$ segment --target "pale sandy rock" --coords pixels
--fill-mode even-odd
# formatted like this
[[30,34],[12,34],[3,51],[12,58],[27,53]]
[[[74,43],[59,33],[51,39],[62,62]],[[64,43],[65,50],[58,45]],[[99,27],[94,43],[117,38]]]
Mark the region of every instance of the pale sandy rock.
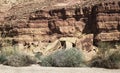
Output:
[[46,50],[45,49],[44,54],[52,53],[53,52],[61,48],[61,44],[59,40],[56,40],[55,42],[48,44],[49,45],[45,48]]

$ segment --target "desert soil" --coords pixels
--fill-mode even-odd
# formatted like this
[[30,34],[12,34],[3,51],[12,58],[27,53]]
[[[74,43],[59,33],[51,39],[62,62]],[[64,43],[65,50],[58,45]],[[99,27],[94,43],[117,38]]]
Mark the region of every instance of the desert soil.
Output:
[[59,67],[61,68],[51,67],[41,67],[37,65],[33,65],[28,67],[13,67],[0,65],[0,73],[120,73],[120,69],[115,69],[109,70],[111,69],[96,68],[87,68],[89,67],[85,68],[63,68]]

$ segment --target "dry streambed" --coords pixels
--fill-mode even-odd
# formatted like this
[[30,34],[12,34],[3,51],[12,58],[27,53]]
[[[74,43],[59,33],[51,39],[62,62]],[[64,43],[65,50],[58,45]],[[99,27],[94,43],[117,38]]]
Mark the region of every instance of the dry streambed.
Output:
[[113,70],[108,69],[98,68],[86,68],[88,67],[84,68],[64,68],[58,67],[60,68],[52,67],[41,67],[37,65],[33,65],[28,67],[12,67],[8,66],[0,65],[0,73],[120,73],[120,69],[111,69]]

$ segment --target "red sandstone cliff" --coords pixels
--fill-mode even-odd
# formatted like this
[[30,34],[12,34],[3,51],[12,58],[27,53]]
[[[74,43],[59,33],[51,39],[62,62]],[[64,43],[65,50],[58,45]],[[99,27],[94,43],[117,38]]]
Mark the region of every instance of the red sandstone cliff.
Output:
[[[107,2],[103,2],[88,6],[83,6],[83,7],[78,3],[77,5],[76,2],[74,2],[70,5],[64,6],[64,5],[59,7],[59,3],[57,7],[56,5],[48,7],[43,7],[39,6],[39,3],[35,6],[34,2],[33,4],[28,4],[24,6],[17,6],[10,9],[8,13],[6,13],[7,16],[0,20],[3,21],[0,28],[2,38],[3,37],[8,37],[14,41],[15,42],[12,44],[20,43],[27,45],[25,44],[34,44],[34,42],[41,42],[40,45],[43,45],[40,47],[42,47],[47,43],[51,43],[55,41],[64,37],[68,37],[70,38],[74,37],[78,39],[74,42],[72,42],[72,47],[76,47],[75,46],[79,48],[86,49],[87,51],[91,51],[91,48],[93,48],[93,42],[96,43],[100,41],[108,41],[106,42],[120,41],[120,25],[119,21],[120,17],[120,2],[118,1],[109,1]],[[61,44],[63,47],[63,41],[62,39]],[[29,8],[32,7],[31,9]]]

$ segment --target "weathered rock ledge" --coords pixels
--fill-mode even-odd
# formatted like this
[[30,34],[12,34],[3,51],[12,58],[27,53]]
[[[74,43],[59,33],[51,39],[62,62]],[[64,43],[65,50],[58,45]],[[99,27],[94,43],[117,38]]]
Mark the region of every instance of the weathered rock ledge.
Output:
[[[13,15],[9,17],[5,17],[4,20],[5,21],[0,23],[3,24],[0,26],[1,36],[4,37],[8,37],[14,41],[14,42],[21,43],[24,45],[28,45],[37,43],[43,46],[38,46],[41,47],[46,46],[46,43],[52,43],[56,41],[56,40],[60,40],[60,45],[64,47],[68,46],[81,48],[87,50],[87,51],[91,51],[93,48],[93,42],[95,43],[101,41],[113,42],[114,41],[120,41],[120,2],[116,1],[109,1],[111,2],[106,2],[94,5],[90,7],[86,7],[82,8],[78,6],[74,7],[68,7],[55,9],[47,10],[38,10],[33,12],[27,13],[27,16],[21,19],[17,19],[17,17]],[[75,42],[69,42],[69,41],[65,39],[61,41],[60,39],[63,38],[73,38],[74,36],[78,40],[74,39]],[[57,42],[55,45],[57,44],[58,46]],[[56,48],[61,48],[59,47],[58,47]]]

